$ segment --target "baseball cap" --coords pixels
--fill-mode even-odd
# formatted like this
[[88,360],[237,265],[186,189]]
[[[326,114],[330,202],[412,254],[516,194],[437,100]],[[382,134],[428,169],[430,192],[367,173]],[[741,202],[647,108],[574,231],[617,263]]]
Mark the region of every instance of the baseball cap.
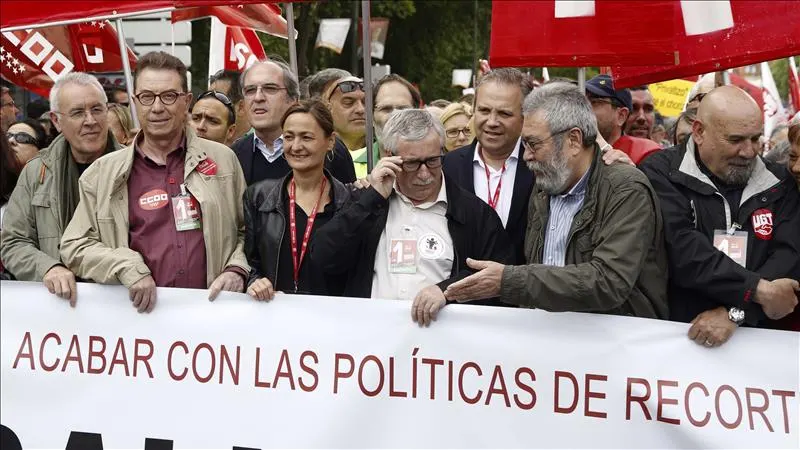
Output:
[[608,75],[602,74],[594,77],[586,82],[586,91],[595,96],[603,98],[610,98],[619,106],[623,106],[629,109],[632,109],[632,97],[629,89],[625,89],[615,90],[613,86],[613,79]]

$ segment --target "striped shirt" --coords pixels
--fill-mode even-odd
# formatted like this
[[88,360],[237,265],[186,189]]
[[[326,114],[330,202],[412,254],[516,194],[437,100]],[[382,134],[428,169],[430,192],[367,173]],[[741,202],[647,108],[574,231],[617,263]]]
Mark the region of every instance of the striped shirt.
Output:
[[550,196],[550,209],[547,227],[545,231],[545,235],[542,264],[561,267],[565,266],[565,258],[569,235],[574,217],[580,210],[583,204],[591,170],[587,170],[577,184],[565,194]]

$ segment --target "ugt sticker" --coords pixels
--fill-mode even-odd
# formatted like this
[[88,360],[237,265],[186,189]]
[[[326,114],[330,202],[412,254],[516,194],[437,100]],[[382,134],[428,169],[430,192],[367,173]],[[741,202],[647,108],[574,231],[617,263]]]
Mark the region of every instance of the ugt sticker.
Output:
[[197,167],[197,171],[205,175],[210,176],[217,174],[217,165],[215,161],[209,157],[200,162]]
[[768,209],[763,208],[755,211],[751,217],[753,229],[756,237],[762,240],[771,240],[773,231],[773,213]]

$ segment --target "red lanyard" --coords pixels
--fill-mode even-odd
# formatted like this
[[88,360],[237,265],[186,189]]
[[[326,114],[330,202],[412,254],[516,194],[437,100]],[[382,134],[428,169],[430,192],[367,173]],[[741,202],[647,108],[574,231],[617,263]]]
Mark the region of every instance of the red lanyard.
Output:
[[502,183],[502,178],[506,170],[506,166],[504,161],[500,176],[494,195],[492,195],[490,185],[490,172],[489,167],[484,158],[483,159],[482,149],[479,154],[479,155],[484,163],[484,167],[486,176],[487,184],[487,202],[490,207],[496,210],[498,204],[501,191]]
[[298,289],[300,266],[305,255],[313,226],[318,210],[319,205],[322,199],[327,182],[327,178],[323,177],[319,197],[311,213],[308,218],[305,229],[299,259],[298,255],[296,229],[297,228],[295,206],[296,206],[295,193],[295,181],[292,179],[289,186],[289,206],[291,247],[293,266],[293,275],[295,290],[296,292]]

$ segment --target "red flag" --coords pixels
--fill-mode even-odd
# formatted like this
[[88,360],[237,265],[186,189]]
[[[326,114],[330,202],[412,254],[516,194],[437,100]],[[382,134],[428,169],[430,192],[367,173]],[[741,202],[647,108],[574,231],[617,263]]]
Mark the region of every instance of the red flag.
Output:
[[[115,15],[122,15],[139,12],[153,11],[158,9],[220,5],[231,4],[230,0],[69,0],[37,0],[33,3],[29,0],[1,0],[0,5],[0,27],[4,28],[20,26],[44,24],[59,21]],[[264,3],[264,0],[236,0],[236,4]]]
[[[122,61],[119,54],[119,45],[116,33],[111,25],[104,21],[43,28],[26,31],[3,32],[0,36],[0,74],[12,83],[46,97],[55,80],[71,71],[94,72],[113,72],[122,70]],[[128,55],[131,67],[135,67],[135,56],[128,48]]]
[[492,16],[490,46],[490,63],[492,67],[511,66],[515,67],[594,66],[608,66],[614,64],[673,64],[675,55],[670,47],[672,33],[676,26],[673,19],[676,3],[672,0],[649,0],[644,8],[633,7],[630,1],[615,0],[571,2],[554,0],[493,0],[492,5]]
[[229,26],[250,29],[285,38],[288,38],[288,24],[281,14],[280,8],[274,4],[239,4],[230,6],[206,6],[178,9],[172,12],[171,18],[172,22],[191,20],[212,16],[216,17],[224,24]]
[[[618,64],[613,68],[614,84],[620,88],[713,72],[786,57],[797,53],[800,46],[800,9],[796,1],[758,1],[742,0],[711,2],[679,2],[675,0],[677,7],[674,19],[679,25],[668,47],[676,50],[678,57],[674,65],[627,67]],[[655,34],[663,34],[661,29],[653,29],[642,35],[646,37]],[[629,33],[629,39],[633,41],[640,39],[640,35]]]
[[266,60],[267,58],[262,45],[257,35],[253,30],[227,26],[212,18],[211,27],[211,40],[209,48],[209,75],[221,70],[231,70],[240,72],[257,60]]

